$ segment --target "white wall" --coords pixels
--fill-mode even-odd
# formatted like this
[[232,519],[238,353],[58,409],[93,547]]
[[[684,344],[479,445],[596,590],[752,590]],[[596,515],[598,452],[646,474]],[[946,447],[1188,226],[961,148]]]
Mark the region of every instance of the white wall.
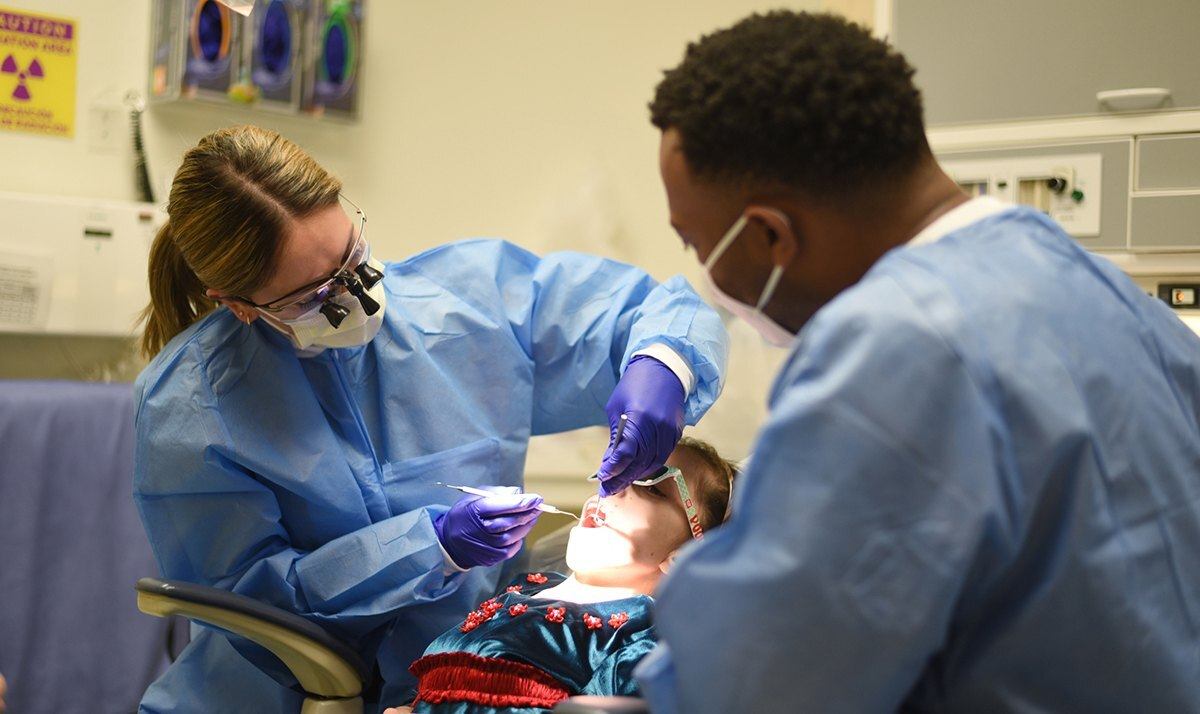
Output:
[[[369,0],[363,120],[355,126],[330,125],[239,109],[152,106],[146,124],[152,176],[162,202],[181,153],[208,131],[227,124],[251,122],[274,128],[296,141],[346,181],[346,193],[369,213],[371,243],[381,255],[396,258],[455,238],[480,235],[501,236],[538,251],[568,248],[608,254],[643,266],[660,279],[681,271],[695,282],[700,270],[670,230],[657,169],[657,131],[648,123],[646,106],[663,69],[677,64],[688,41],[752,12],[783,5],[796,9],[832,8],[869,21],[871,0],[764,2],[757,0],[534,0],[465,2]],[[118,104],[127,89],[145,90],[150,3],[127,0],[10,0],[5,5],[69,17],[80,22],[76,137],[72,140],[0,133],[0,190],[129,199],[135,198],[131,149],[108,150],[92,146],[93,106]],[[700,432],[733,456],[746,455],[754,428],[763,416],[762,398],[779,358],[740,327],[735,329],[735,365],[725,397]],[[594,434],[539,446],[531,456],[530,469],[540,473],[577,473],[598,459],[606,437]],[[0,342],[0,376],[26,375],[28,365],[70,348],[10,338]]]
[[[578,245],[580,238],[561,231],[571,224],[588,237],[616,235],[623,255],[665,277],[681,264],[678,243],[668,229],[656,167],[657,132],[648,124],[646,106],[662,70],[678,62],[686,42],[753,11],[780,5],[759,0],[656,0],[461,2],[370,0],[366,52],[366,97],[360,125],[334,126],[237,109],[152,107],[146,127],[155,186],[165,191],[182,151],[208,130],[232,123],[252,122],[275,128],[299,142],[346,181],[348,194],[369,211],[374,243],[383,252],[398,256],[461,236],[501,235],[538,250]],[[126,89],[144,90],[150,4],[131,0],[10,0],[10,6],[65,16],[79,21],[77,134],[74,140],[0,133],[0,189],[125,199],[135,197],[130,150],[96,151],[89,146],[92,104],[118,104]],[[819,0],[783,3],[796,8],[817,8]],[[592,218],[592,207],[603,209],[602,220]]]

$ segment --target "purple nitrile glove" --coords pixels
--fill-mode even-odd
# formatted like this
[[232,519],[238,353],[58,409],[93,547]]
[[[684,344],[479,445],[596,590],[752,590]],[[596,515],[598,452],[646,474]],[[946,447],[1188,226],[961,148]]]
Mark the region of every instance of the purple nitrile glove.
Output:
[[535,508],[544,501],[540,495],[505,492],[499,492],[494,495],[485,496],[467,495],[456,502],[450,509],[435,520],[434,525],[442,546],[460,568],[494,565],[516,555],[541,512]]
[[[606,411],[610,427],[610,444],[597,473],[601,482],[599,493],[603,498],[620,492],[634,481],[662,466],[677,444],[683,432],[686,394],[678,376],[662,362],[647,355],[639,355],[630,361],[606,405]],[[613,444],[619,419],[623,414],[627,416],[627,423],[619,441]]]

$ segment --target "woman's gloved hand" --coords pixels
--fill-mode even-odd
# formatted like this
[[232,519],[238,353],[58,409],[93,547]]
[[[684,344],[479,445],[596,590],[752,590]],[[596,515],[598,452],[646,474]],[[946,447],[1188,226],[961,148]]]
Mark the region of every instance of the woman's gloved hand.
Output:
[[[632,483],[662,466],[677,444],[683,432],[686,394],[678,376],[662,362],[647,355],[639,355],[630,361],[606,405],[606,411],[610,427],[610,443],[597,474],[601,483],[599,492],[603,498],[621,491]],[[623,414],[627,416],[627,423],[619,441],[613,443],[620,418]]]
[[523,540],[533,527],[540,513],[536,507],[544,501],[540,495],[519,493],[512,489],[489,489],[497,492],[493,495],[485,496],[467,495],[455,503],[450,509],[435,520],[434,525],[442,546],[460,568],[490,566],[512,557],[520,550]]

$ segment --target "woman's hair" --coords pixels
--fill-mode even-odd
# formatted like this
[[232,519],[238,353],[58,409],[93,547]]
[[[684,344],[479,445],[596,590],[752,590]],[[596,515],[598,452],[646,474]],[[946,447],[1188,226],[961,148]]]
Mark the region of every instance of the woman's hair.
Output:
[[696,484],[693,488],[693,496],[699,504],[700,527],[706,532],[720,525],[724,521],[732,494],[731,489],[732,484],[740,472],[739,467],[733,462],[721,457],[714,447],[708,443],[691,437],[682,437],[677,445],[686,449],[704,464],[703,475],[696,480]]
[[167,206],[168,221],[159,231],[152,244],[149,259],[150,302],[140,317],[146,323],[140,348],[147,357],[155,355],[174,336],[215,308],[215,302],[204,295],[208,287],[232,295],[248,295],[268,282],[290,222],[337,203],[342,184],[298,146],[274,132],[249,125],[220,129],[206,136],[184,156],[173,182]]

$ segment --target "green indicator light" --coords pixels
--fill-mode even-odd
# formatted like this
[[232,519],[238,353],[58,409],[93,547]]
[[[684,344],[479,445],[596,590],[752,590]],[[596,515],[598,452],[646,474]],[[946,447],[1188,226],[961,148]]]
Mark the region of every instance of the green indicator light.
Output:
[[1084,194],[1081,190],[1075,189],[1070,194],[1072,199],[1077,203],[1082,202],[1084,198]]

